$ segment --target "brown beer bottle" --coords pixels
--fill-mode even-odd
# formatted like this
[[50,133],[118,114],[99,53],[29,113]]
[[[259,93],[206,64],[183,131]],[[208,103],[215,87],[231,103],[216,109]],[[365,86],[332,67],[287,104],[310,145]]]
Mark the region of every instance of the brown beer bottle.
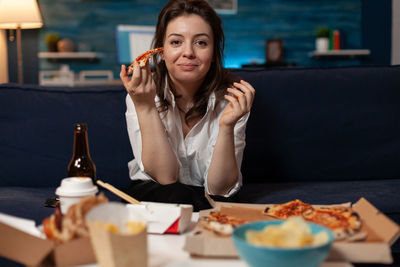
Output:
[[92,178],[94,185],[96,181],[96,167],[90,156],[88,143],[87,130],[87,124],[82,123],[75,124],[74,138],[73,151],[73,155],[71,160],[68,166],[68,177],[88,177]]

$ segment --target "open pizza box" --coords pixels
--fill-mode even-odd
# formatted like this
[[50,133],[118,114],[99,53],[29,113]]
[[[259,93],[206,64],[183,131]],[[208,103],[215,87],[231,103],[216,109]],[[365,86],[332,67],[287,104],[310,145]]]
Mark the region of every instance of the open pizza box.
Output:
[[[383,214],[363,197],[351,206],[361,217],[363,224],[361,230],[368,233],[366,240],[355,242],[335,241],[327,260],[330,261],[344,261],[356,263],[380,263],[389,264],[393,262],[390,246],[396,241],[400,234],[400,227]],[[204,229],[201,225],[197,225],[192,234],[187,236],[185,242],[184,249],[193,256],[200,257],[210,257],[233,258],[239,257],[237,253],[232,240],[229,236],[224,236],[218,235],[211,231]],[[213,210],[217,210],[224,214],[249,221],[269,220],[274,218],[263,214],[264,209],[273,204],[243,204],[233,203],[215,202]],[[205,216],[212,210],[205,210],[200,212],[199,217]],[[349,207],[350,203],[341,204]]]
[[[96,257],[89,237],[85,238],[76,239],[66,243],[57,245],[52,241],[45,238],[44,234],[39,230],[34,221],[16,217],[0,213],[0,256],[30,266],[65,266],[90,264],[96,262]],[[147,216],[148,224],[147,232],[155,234],[179,234],[185,232],[191,220],[193,205],[164,204],[147,202],[146,205],[135,205],[127,204],[128,209],[132,212],[139,212],[140,209],[143,215]]]

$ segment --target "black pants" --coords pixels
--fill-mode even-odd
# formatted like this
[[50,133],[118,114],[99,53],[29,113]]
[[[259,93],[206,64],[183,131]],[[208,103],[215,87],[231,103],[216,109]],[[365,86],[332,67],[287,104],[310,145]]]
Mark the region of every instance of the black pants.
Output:
[[[209,202],[204,195],[204,187],[198,186],[186,185],[178,182],[166,185],[162,185],[156,182],[149,180],[144,181],[140,180],[133,180],[125,192],[140,201],[162,202],[167,203],[189,204],[193,205],[195,211],[212,208]],[[215,201],[235,202],[235,197],[211,196]]]

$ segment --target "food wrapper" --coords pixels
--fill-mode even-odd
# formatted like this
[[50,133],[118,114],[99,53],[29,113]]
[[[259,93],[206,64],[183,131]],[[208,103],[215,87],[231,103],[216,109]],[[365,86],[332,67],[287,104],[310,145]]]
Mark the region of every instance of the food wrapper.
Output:
[[131,204],[126,205],[130,211],[141,216],[147,221],[147,232],[153,234],[180,234],[185,232],[190,224],[193,210],[193,205],[181,204],[159,203],[155,202],[141,202],[143,205]]
[[[129,212],[125,204],[114,202],[110,202],[94,207],[86,216],[86,221],[89,228],[91,242],[98,262],[100,266],[114,267],[121,266],[144,267],[148,266],[148,257],[146,221],[139,213]],[[142,228],[138,228],[137,225],[142,225]],[[134,233],[132,233],[132,224],[134,229]]]

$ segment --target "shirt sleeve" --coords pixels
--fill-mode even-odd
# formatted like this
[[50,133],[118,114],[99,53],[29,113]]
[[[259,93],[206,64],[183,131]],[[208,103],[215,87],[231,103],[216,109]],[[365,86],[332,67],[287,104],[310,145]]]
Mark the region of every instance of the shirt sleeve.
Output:
[[140,129],[136,111],[132,100],[128,94],[126,97],[126,105],[127,109],[125,114],[127,126],[127,129],[132,150],[135,158],[131,161],[128,164],[129,171],[129,175],[132,180],[138,179],[145,180],[154,180],[150,176],[146,174],[144,170],[144,166],[141,159],[142,153],[142,142]]

